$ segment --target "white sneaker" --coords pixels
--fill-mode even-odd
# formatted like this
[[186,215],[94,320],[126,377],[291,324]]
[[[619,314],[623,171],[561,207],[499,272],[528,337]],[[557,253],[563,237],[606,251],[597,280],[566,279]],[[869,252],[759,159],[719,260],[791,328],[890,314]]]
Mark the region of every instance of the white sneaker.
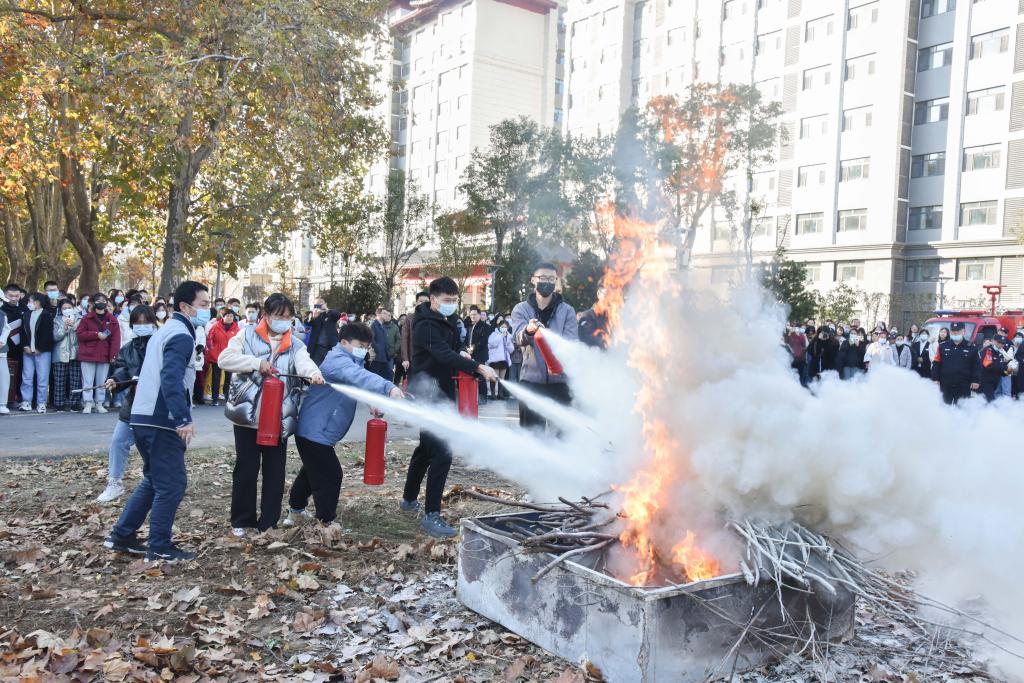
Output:
[[242,538],[246,536],[246,530],[243,528],[232,528],[232,535],[239,538]]
[[10,414],[10,410],[8,409],[6,405],[0,405],[0,415],[6,415]]
[[108,413],[108,411],[104,406],[100,404],[96,404],[95,409],[96,413],[104,414]]
[[120,480],[116,481],[110,481],[104,491],[97,497],[95,502],[100,503],[107,503],[117,499],[124,493],[124,487]]
[[82,412],[82,414],[88,414],[92,413],[93,409],[93,403],[89,402],[86,402],[83,407]]
[[293,527],[305,525],[313,518],[312,514],[306,510],[296,511],[289,510],[289,511],[285,518],[281,523],[281,527]]
[[29,412],[31,411],[31,407],[30,403],[26,402],[22,402],[19,406],[18,409],[23,412]]
[[47,412],[46,407],[45,405],[39,405],[37,408],[37,412],[40,414],[44,414]]

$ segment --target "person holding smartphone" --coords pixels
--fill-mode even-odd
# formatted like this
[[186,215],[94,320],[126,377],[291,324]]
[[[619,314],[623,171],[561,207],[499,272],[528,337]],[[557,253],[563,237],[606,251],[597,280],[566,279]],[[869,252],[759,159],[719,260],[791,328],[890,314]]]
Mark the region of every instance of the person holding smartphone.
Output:
[[101,293],[96,293],[89,298],[89,310],[79,323],[76,330],[79,346],[79,361],[81,368],[83,389],[82,398],[84,415],[93,412],[106,413],[101,400],[94,400],[103,396],[102,390],[90,388],[103,385],[107,378],[109,367],[116,357],[120,349],[120,325],[117,319],[108,309],[107,297]]

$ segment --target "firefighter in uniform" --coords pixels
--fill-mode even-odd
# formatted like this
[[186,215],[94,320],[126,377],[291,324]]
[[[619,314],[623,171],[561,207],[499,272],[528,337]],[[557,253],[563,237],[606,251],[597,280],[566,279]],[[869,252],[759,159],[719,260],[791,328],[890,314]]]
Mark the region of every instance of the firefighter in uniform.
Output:
[[998,335],[992,339],[986,339],[978,352],[980,367],[980,388],[988,402],[994,401],[1000,384],[1007,371],[1008,363],[1001,351],[1005,345],[1005,336]]
[[964,337],[964,322],[953,322],[950,326],[950,338],[938,344],[931,366],[931,376],[934,382],[939,382],[945,404],[955,404],[961,399],[969,398],[972,390],[978,390],[980,386],[980,371],[979,356],[973,345]]

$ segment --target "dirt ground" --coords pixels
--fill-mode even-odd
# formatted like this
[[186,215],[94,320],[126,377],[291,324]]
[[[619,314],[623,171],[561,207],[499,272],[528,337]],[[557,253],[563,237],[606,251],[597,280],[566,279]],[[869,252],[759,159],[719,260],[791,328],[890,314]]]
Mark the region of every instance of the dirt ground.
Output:
[[[338,446],[346,474],[337,526],[274,530],[247,540],[231,537],[228,521],[233,450],[221,448],[188,453],[189,489],[176,520],[175,540],[200,553],[196,563],[162,566],[105,550],[101,545],[124,501],[105,506],[92,502],[105,483],[105,457],[90,455],[55,461],[0,461],[0,681],[255,681],[551,681],[571,683],[600,680],[600,675],[555,658],[464,607],[455,598],[457,540],[437,542],[419,533],[418,520],[396,511],[412,441],[388,444],[386,484],[376,487],[362,485],[362,443]],[[990,681],[981,664],[945,633],[923,640],[905,626],[860,605],[855,641],[834,649],[825,661],[813,654],[790,658],[731,680],[758,683],[770,681]],[[496,506],[459,495],[459,487],[476,486],[495,494],[518,495],[522,492],[488,472],[454,466],[445,508],[450,522],[496,510]],[[131,461],[126,483],[132,487],[142,474],[137,454]],[[289,479],[298,470],[298,457],[289,456]]]
[[[175,526],[175,540],[200,554],[197,563],[159,566],[106,550],[102,544],[124,501],[105,506],[92,502],[105,483],[105,457],[86,456],[58,461],[0,461],[0,677],[4,680],[343,680],[489,681],[498,679],[584,681],[584,674],[461,606],[454,596],[457,541],[437,542],[419,532],[418,520],[396,512],[411,442],[388,444],[386,484],[372,488],[361,483],[363,444],[338,446],[346,475],[336,528],[280,529],[245,540],[231,537],[228,521],[233,450],[223,449],[188,452],[189,487]],[[488,473],[454,466],[448,483],[518,492]],[[490,511],[494,506],[458,496],[457,491],[445,501],[449,521]],[[142,475],[137,454],[131,461],[126,483],[132,487]],[[293,451],[289,458],[289,485],[300,463]]]

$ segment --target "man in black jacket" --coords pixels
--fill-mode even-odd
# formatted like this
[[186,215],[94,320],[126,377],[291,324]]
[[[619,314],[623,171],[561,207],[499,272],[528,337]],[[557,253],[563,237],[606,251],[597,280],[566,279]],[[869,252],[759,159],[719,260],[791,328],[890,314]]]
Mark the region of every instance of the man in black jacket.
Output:
[[[429,302],[417,306],[413,325],[410,391],[417,396],[436,396],[438,401],[456,402],[455,372],[478,373],[491,382],[497,379],[496,373],[488,366],[474,361],[465,354],[460,354],[460,336],[457,323],[458,287],[452,278],[442,277],[431,282],[429,289]],[[412,455],[400,508],[407,512],[417,512],[420,506],[417,500],[423,480],[426,475],[425,514],[421,523],[423,530],[431,536],[443,538],[455,536],[456,531],[444,521],[440,514],[442,495],[452,460],[451,450],[446,442],[427,431],[421,431],[419,444]]]
[[[22,300],[22,291],[19,285],[12,282],[5,285],[3,301],[0,305],[0,327],[7,323],[10,327],[7,342],[7,359],[0,359],[0,362],[7,362],[11,370],[9,379],[10,395],[20,397],[22,349],[22,319],[27,310],[27,302]],[[8,402],[8,394],[0,396],[0,405],[6,406]]]
[[[488,340],[491,333],[493,331],[478,307],[474,305],[470,307],[466,346],[472,360],[480,364],[486,365],[488,361]],[[485,403],[487,398],[487,383],[479,382],[479,403]]]
[[940,343],[937,351],[932,359],[931,374],[933,381],[939,383],[946,404],[955,404],[961,399],[970,398],[972,389],[976,391],[980,388],[980,358],[975,348],[965,337],[965,327],[963,322],[952,322],[950,326],[950,338]]
[[326,357],[327,353],[339,343],[338,324],[340,317],[340,312],[328,309],[325,300],[319,296],[314,303],[308,349],[309,354],[318,367]]

